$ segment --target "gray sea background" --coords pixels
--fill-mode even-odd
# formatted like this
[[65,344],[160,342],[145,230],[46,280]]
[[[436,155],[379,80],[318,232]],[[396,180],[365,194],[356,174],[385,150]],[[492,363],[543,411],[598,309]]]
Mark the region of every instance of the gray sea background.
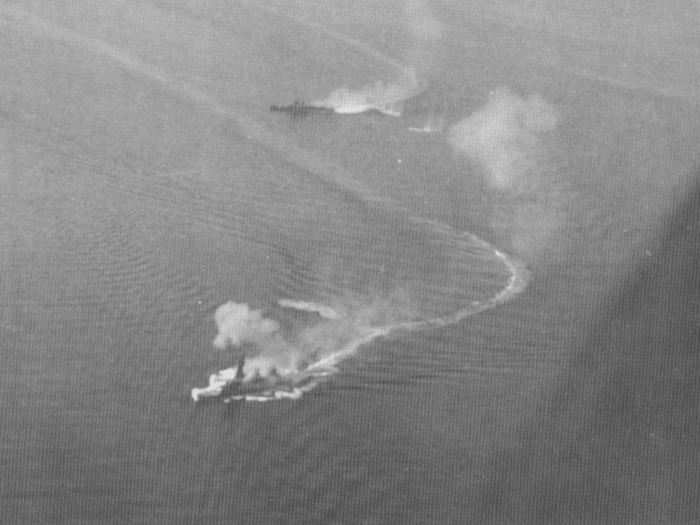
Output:
[[[0,1],[0,515],[4,523],[301,523],[306,524],[463,523],[690,523],[700,519],[698,273],[697,167],[700,133],[700,5],[696,2],[565,1],[260,1]],[[443,319],[423,329],[390,329],[339,359],[333,372],[297,400],[193,403],[189,390],[206,385],[209,374],[235,364],[236,351],[213,349],[216,309],[229,300],[246,305],[283,324],[283,342],[313,325],[311,346],[326,356],[353,342],[363,326]],[[269,105],[323,99],[336,90],[391,92],[409,70],[418,81],[398,118],[375,112],[350,115],[320,113],[301,118],[269,111]],[[338,325],[279,306],[279,299],[322,303],[352,313],[353,323]],[[494,250],[516,262],[525,286],[502,301],[489,302],[507,287],[512,272]]]

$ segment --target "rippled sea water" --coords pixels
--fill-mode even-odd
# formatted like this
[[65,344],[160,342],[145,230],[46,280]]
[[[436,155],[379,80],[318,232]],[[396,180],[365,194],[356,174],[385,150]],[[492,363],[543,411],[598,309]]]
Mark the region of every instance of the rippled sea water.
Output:
[[[433,5],[434,17],[443,20],[440,42],[417,45],[401,1],[368,12],[334,5],[330,18],[302,3],[293,6],[219,2],[105,2],[101,9],[41,1],[0,3],[0,445],[2,514],[14,523],[465,523],[471,518],[504,522],[483,510],[490,487],[499,483],[501,450],[514,450],[572,364],[603,305],[660,250],[667,220],[690,187],[698,137],[697,96],[681,73],[647,69],[596,34],[587,36],[605,51],[598,63],[580,34],[566,40],[556,23],[545,31],[521,11]],[[215,308],[229,300],[245,303],[295,328],[312,322],[278,306],[282,298],[347,308],[370,326],[419,325],[419,329],[391,329],[337,361],[337,371],[296,401],[193,404],[189,391],[235,361],[235,353],[213,349]],[[502,86],[523,97],[536,92],[556,108],[558,127],[535,143],[517,143],[527,157],[527,174],[510,188],[493,188],[481,168],[451,148],[448,133],[418,135],[407,128],[437,119],[451,125],[482,108]],[[269,104],[320,97],[338,87],[388,80],[411,59],[421,66],[427,90],[406,103],[401,119],[371,114],[296,119],[268,112]],[[516,269],[521,280],[515,293],[497,301]],[[573,46],[568,57],[551,51],[558,37]],[[585,13],[564,9],[562,21],[587,22]],[[697,49],[687,42],[682,58],[689,60]],[[667,47],[658,46],[656,59],[663,62]]]

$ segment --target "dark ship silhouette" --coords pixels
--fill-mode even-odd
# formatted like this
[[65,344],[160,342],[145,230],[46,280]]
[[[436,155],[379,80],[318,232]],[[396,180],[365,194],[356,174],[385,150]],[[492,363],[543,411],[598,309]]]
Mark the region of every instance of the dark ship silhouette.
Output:
[[309,116],[313,114],[328,113],[333,113],[333,109],[328,107],[311,105],[299,100],[295,100],[292,104],[286,105],[270,105],[270,111],[275,112],[280,112],[289,114],[292,118],[297,118]]

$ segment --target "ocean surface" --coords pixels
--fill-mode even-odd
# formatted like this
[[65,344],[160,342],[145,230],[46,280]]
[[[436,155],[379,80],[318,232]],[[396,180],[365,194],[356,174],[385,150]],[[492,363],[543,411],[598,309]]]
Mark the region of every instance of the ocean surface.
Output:
[[[700,520],[700,420],[698,155],[700,140],[700,8],[697,3],[609,2],[436,2],[116,1],[93,3],[0,0],[0,521],[8,523],[301,523],[306,524],[463,523],[688,523]],[[193,401],[190,391],[207,385],[210,374],[234,366],[243,348],[256,375],[281,373],[287,390],[270,386],[264,396]],[[336,111],[301,115],[269,112],[269,105],[318,100]],[[235,319],[216,312],[231,302]],[[309,369],[302,389],[293,379]]]

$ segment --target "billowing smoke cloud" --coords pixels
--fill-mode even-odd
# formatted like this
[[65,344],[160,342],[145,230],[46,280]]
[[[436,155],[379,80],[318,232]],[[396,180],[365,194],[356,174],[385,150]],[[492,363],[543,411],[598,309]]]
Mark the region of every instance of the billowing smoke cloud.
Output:
[[265,377],[271,374],[282,373],[293,373],[299,368],[299,364],[304,358],[304,349],[286,340],[282,332],[280,324],[275,320],[264,317],[261,310],[254,310],[244,303],[237,303],[229,301],[218,307],[215,314],[215,320],[219,331],[213,342],[214,347],[222,350],[231,346],[236,347],[245,343],[249,343],[245,349],[246,359],[244,367],[242,371],[246,377]]
[[280,329],[279,323],[271,319],[264,318],[260,310],[251,310],[247,304],[231,302],[227,302],[218,307],[215,313],[215,320],[219,331],[213,342],[214,346],[222,350],[230,345],[237,346],[245,342],[259,342],[268,339]]
[[528,183],[528,176],[537,170],[545,153],[542,144],[541,138],[544,133],[551,131],[558,125],[558,115],[556,109],[537,94],[524,99],[503,88],[492,92],[489,102],[480,110],[453,126],[449,132],[449,141],[454,148],[480,164],[485,171],[488,183],[494,188],[520,190],[524,184]]
[[380,308],[375,304],[352,308],[354,313],[343,313],[346,309],[342,306],[333,307],[311,302],[282,299],[278,303],[282,307],[318,315],[315,319],[308,319],[304,326],[296,330],[283,329],[278,321],[263,316],[262,310],[256,310],[243,303],[227,302],[218,307],[214,316],[219,331],[212,344],[217,348],[222,350],[232,346],[237,347],[249,343],[245,349],[247,356],[244,372],[247,377],[253,375],[264,377],[272,372],[285,374],[294,373],[315,362],[341,350],[368,331],[374,330],[371,325],[380,320],[386,320],[379,313],[387,308]]

